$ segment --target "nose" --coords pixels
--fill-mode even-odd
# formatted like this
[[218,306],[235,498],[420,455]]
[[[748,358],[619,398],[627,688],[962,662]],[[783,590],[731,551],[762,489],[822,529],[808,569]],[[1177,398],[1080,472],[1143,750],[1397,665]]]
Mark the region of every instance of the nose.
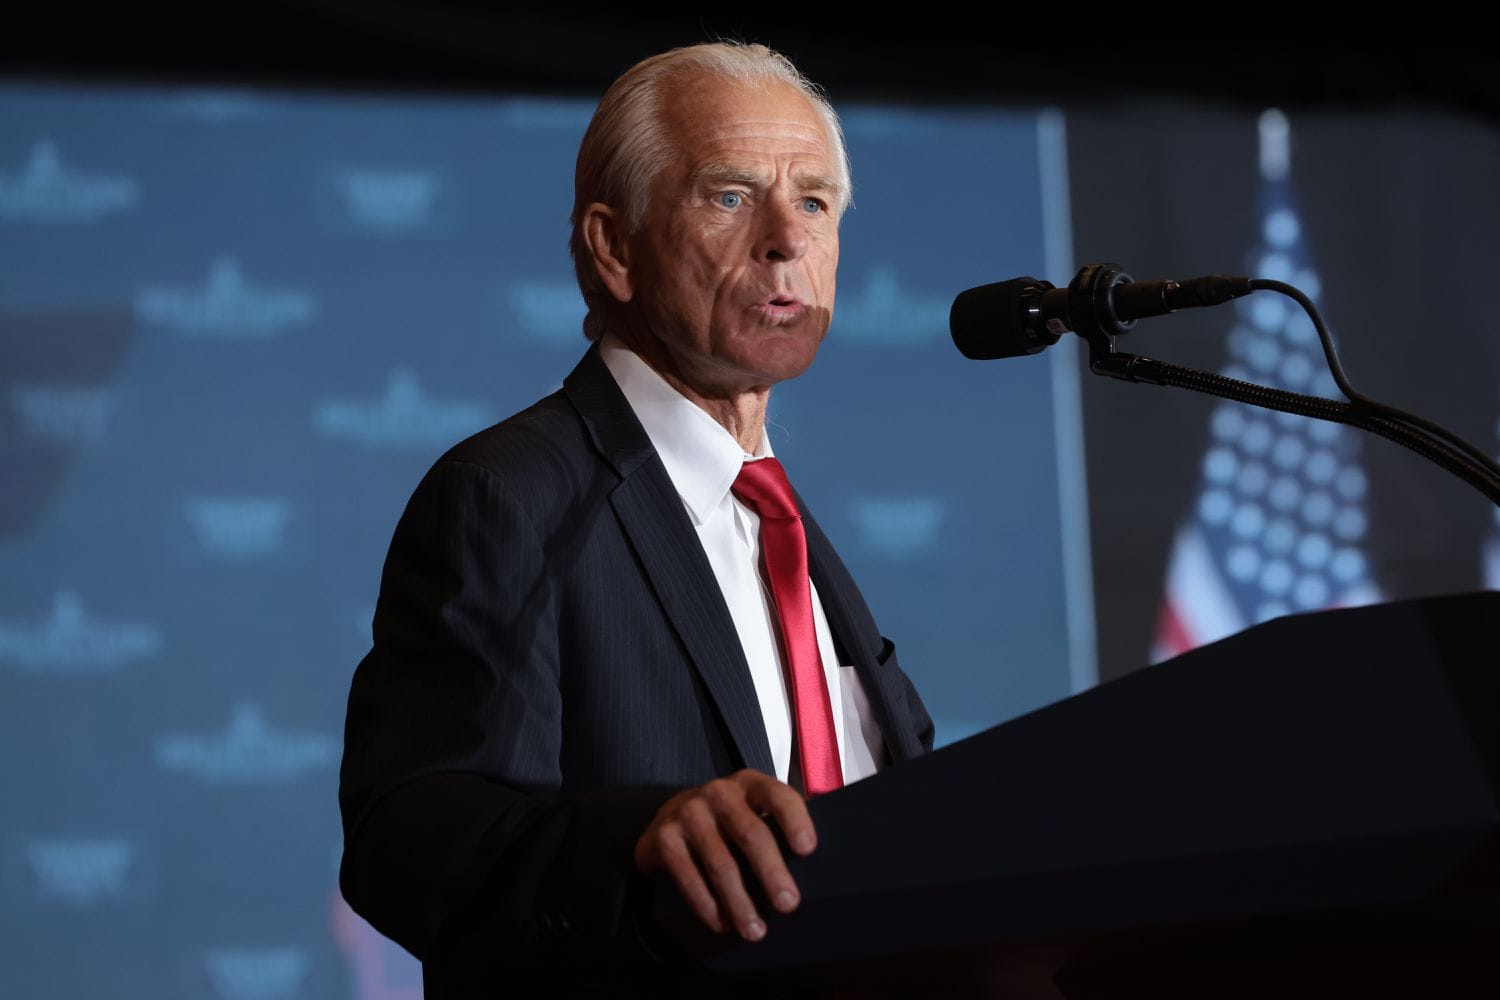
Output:
[[801,216],[800,201],[787,202],[781,199],[774,199],[764,207],[764,216],[756,252],[757,259],[769,262],[787,262],[796,260],[806,253],[808,246],[808,236],[804,220]]

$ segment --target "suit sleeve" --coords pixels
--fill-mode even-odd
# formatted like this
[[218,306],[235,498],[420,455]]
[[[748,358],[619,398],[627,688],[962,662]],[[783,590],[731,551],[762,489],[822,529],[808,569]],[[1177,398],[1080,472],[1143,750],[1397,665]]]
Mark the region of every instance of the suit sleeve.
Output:
[[[910,726],[922,753],[928,753],[933,749],[935,737],[935,725],[910,678],[900,666],[893,641],[883,636],[879,636],[880,650],[876,658],[877,667],[893,676],[898,686],[901,702],[905,707]],[[875,624],[870,620],[872,629]]]
[[901,670],[900,677],[905,691],[913,729],[924,752],[931,752],[934,746],[935,734],[935,725],[909,677]]
[[563,795],[560,765],[563,723],[559,685],[558,596],[547,569],[547,546],[529,513],[542,498],[522,494],[485,466],[445,459],[432,469],[415,492],[397,528],[383,574],[375,617],[373,648],[356,671],[349,699],[340,792],[345,838],[340,887],[351,907],[418,958],[454,967],[482,959],[504,966],[641,957],[634,918],[634,842],[675,788],[623,789]]

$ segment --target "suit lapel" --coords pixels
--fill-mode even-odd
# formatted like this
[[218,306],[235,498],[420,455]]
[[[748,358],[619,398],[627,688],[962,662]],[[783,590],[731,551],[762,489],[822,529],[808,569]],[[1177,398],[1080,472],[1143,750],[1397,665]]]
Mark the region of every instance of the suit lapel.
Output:
[[623,526],[641,560],[662,607],[714,701],[746,765],[774,775],[775,770],[757,696],[740,641],[718,585],[674,486],[659,462],[644,467],[614,491],[611,500]]
[[799,496],[797,500],[801,510],[807,542],[810,573],[837,646],[854,666],[875,714],[893,762],[900,762],[923,754],[913,729],[903,693],[899,691],[894,671],[881,668],[876,661],[881,649],[871,647],[869,642],[877,638],[873,624],[862,630],[856,624],[869,616],[848,572]]
[[744,765],[774,775],[774,766],[757,696],[739,638],[717,582],[679,496],[645,432],[593,346],[563,385],[599,450],[622,478],[610,497],[623,530],[639,558],[668,622],[682,643],[723,720]]

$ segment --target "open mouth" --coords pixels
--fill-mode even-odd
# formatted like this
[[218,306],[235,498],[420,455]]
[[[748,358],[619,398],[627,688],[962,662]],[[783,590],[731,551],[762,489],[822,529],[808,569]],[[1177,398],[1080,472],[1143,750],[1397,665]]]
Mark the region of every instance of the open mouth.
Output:
[[774,322],[785,322],[799,318],[806,311],[804,306],[796,297],[786,296],[773,296],[755,305],[752,310],[767,320]]

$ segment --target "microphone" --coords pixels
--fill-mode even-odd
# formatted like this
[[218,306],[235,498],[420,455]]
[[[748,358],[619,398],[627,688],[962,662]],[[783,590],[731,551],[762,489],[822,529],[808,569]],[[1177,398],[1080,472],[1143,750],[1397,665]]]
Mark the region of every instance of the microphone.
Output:
[[1184,280],[1153,280],[1136,282],[1117,265],[1105,263],[1085,266],[1067,288],[1060,289],[1046,281],[1027,276],[965,290],[956,297],[950,311],[950,330],[957,349],[970,359],[984,360],[1035,354],[1057,342],[1063,333],[1076,330],[1085,337],[1120,335],[1133,327],[1136,320],[1171,313],[1178,309],[1218,305],[1253,291],[1248,277],[1213,275]]

